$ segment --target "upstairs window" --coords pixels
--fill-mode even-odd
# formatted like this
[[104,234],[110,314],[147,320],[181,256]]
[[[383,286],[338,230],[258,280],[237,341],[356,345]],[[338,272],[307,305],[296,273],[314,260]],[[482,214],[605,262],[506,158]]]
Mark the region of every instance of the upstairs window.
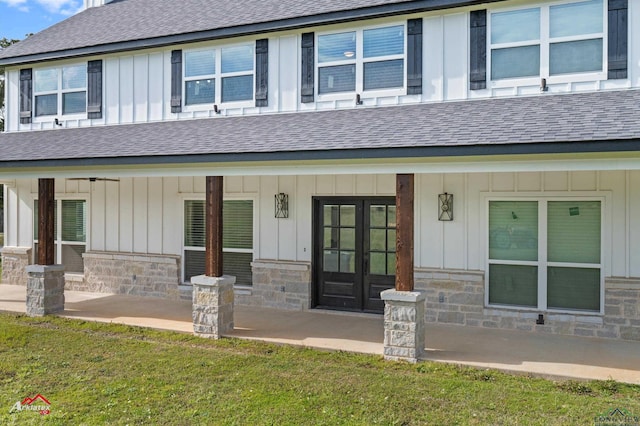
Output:
[[254,97],[254,45],[242,45],[223,48],[192,51],[185,52],[184,63],[185,105],[214,104],[242,101],[252,101]]
[[585,1],[492,13],[490,24],[491,79],[496,80],[516,78],[543,77],[552,77],[566,74],[604,72],[604,5],[602,0]]
[[87,66],[85,64],[60,67],[40,69],[34,70],[34,82],[35,116],[68,115],[85,113],[87,109]]
[[374,90],[404,88],[405,82],[405,25],[399,25],[353,31],[318,35],[317,42],[318,95],[345,92],[360,92]]

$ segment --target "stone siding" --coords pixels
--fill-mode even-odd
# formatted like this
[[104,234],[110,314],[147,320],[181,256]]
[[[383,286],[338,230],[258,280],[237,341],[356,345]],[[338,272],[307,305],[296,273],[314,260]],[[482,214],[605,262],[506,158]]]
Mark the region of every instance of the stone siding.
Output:
[[234,329],[234,314],[233,310],[234,302],[234,285],[236,278],[232,276],[214,277],[209,277],[202,275],[193,277],[191,279],[193,285],[192,314],[194,333],[198,336],[217,339],[228,333]]
[[[498,307],[485,307],[484,302],[485,291],[484,272],[478,271],[436,270],[418,269],[415,272],[415,286],[417,290],[424,290],[427,296],[425,319],[429,322],[507,329],[557,334],[633,340],[640,341],[640,279],[605,278],[605,315],[585,313],[561,313]],[[544,324],[536,324],[539,314],[544,314]]]
[[88,252],[83,254],[85,276],[80,288],[75,289],[85,291],[159,297],[174,299],[180,299],[179,285],[180,267],[180,257],[171,255],[160,255],[134,254],[107,252]]
[[257,260],[252,263],[253,286],[245,291],[236,290],[236,305],[256,306],[289,310],[308,310],[311,305],[311,265],[307,262],[296,262]]
[[60,265],[45,266],[37,265],[31,265],[27,267],[28,279],[26,299],[26,313],[30,316],[40,316],[60,312],[64,310],[65,297],[64,292],[65,281],[64,272],[64,266]]
[[424,356],[425,350],[425,293],[419,291],[411,292],[397,291],[393,289],[382,291],[381,296],[385,303],[384,316],[384,358],[389,360],[415,362]]
[[0,283],[5,284],[26,286],[28,278],[26,267],[32,263],[32,247],[13,247],[5,246],[0,251],[2,258],[2,274]]
[[607,278],[605,281],[605,313],[603,329],[598,331],[597,335],[600,337],[619,337],[625,340],[631,340],[640,341],[640,278],[631,279],[617,278]]

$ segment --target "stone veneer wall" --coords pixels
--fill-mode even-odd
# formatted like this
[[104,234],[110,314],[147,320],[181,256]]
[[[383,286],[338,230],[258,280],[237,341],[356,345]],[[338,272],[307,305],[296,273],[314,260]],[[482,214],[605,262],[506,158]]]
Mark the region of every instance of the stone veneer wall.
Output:
[[252,263],[253,286],[245,291],[236,288],[236,305],[257,306],[289,310],[306,310],[310,308],[311,302],[311,265],[307,262],[298,262],[263,260],[257,260]]
[[162,297],[176,300],[180,298],[179,288],[180,276],[180,257],[171,255],[159,255],[109,252],[88,252],[83,254],[84,262],[84,281],[75,283],[73,290],[112,293],[145,296]]
[[640,341],[640,278],[631,279],[619,278],[607,278],[605,281],[605,309],[604,326],[612,335],[602,337],[619,337],[626,340],[633,340]]
[[0,283],[12,285],[19,285],[26,286],[27,284],[28,275],[25,267],[32,263],[32,247],[15,247],[5,246],[0,251],[2,258],[2,273]]
[[[427,296],[425,317],[427,322],[432,322],[539,332],[558,334],[634,340],[640,340],[640,279],[605,278],[605,315],[591,314],[554,313],[506,308],[484,307],[484,271],[466,271],[415,269],[415,286],[417,290],[424,290]],[[535,324],[539,314],[544,314],[545,325]]]

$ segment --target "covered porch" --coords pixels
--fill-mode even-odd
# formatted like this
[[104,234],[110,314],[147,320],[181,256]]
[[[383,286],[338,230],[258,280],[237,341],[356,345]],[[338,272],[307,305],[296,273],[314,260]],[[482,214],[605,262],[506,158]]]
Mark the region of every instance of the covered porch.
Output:
[[[427,323],[425,360],[458,364],[552,377],[605,380],[610,379],[640,385],[640,370],[638,366],[639,342],[568,336],[485,328]],[[298,345],[329,350],[338,350],[383,355],[383,318],[377,315],[340,313],[320,310],[301,312],[238,306],[235,310],[235,328],[224,337],[259,340],[273,343]],[[190,333],[194,330],[191,318],[191,302],[156,298],[73,291],[65,291],[65,309],[59,316],[91,321],[110,322]],[[25,313],[26,287],[0,284],[0,311]]]

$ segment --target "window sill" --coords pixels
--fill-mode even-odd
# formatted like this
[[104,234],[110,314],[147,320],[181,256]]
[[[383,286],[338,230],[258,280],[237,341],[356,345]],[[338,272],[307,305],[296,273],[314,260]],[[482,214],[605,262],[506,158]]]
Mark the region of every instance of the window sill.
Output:
[[599,312],[560,310],[549,310],[543,311],[535,308],[517,307],[509,307],[502,305],[486,305],[483,310],[483,315],[488,316],[498,316],[532,320],[533,321],[537,320],[540,314],[544,315],[546,321],[576,322],[603,325],[604,314]]
[[209,112],[215,114],[214,105],[217,105],[219,113],[225,109],[251,108],[255,106],[255,100],[251,99],[251,100],[231,102],[221,103],[218,104],[214,103],[194,104],[190,105],[183,105],[182,112]]
[[[86,120],[88,116],[86,112],[85,113],[64,115],[59,115],[35,116],[31,119],[33,124],[42,124],[49,123],[55,126],[55,127],[64,127],[64,122],[69,121]],[[58,120],[59,124],[56,126],[54,122]]]
[[489,80],[489,88],[494,89],[507,88],[523,86],[540,86],[542,78],[546,79],[546,85],[548,86],[562,84],[579,83],[597,81],[603,81],[607,80],[607,73],[603,72],[590,72],[586,73],[566,74],[545,77],[541,76],[521,78],[515,78],[495,80]]
[[[234,293],[238,295],[251,295],[253,287],[252,286],[244,285],[234,285]],[[189,282],[185,282],[187,283],[180,284],[178,287],[179,291],[192,291],[193,285]]]
[[79,282],[83,282],[84,280],[84,275],[83,273],[75,272],[65,272],[65,281]]

